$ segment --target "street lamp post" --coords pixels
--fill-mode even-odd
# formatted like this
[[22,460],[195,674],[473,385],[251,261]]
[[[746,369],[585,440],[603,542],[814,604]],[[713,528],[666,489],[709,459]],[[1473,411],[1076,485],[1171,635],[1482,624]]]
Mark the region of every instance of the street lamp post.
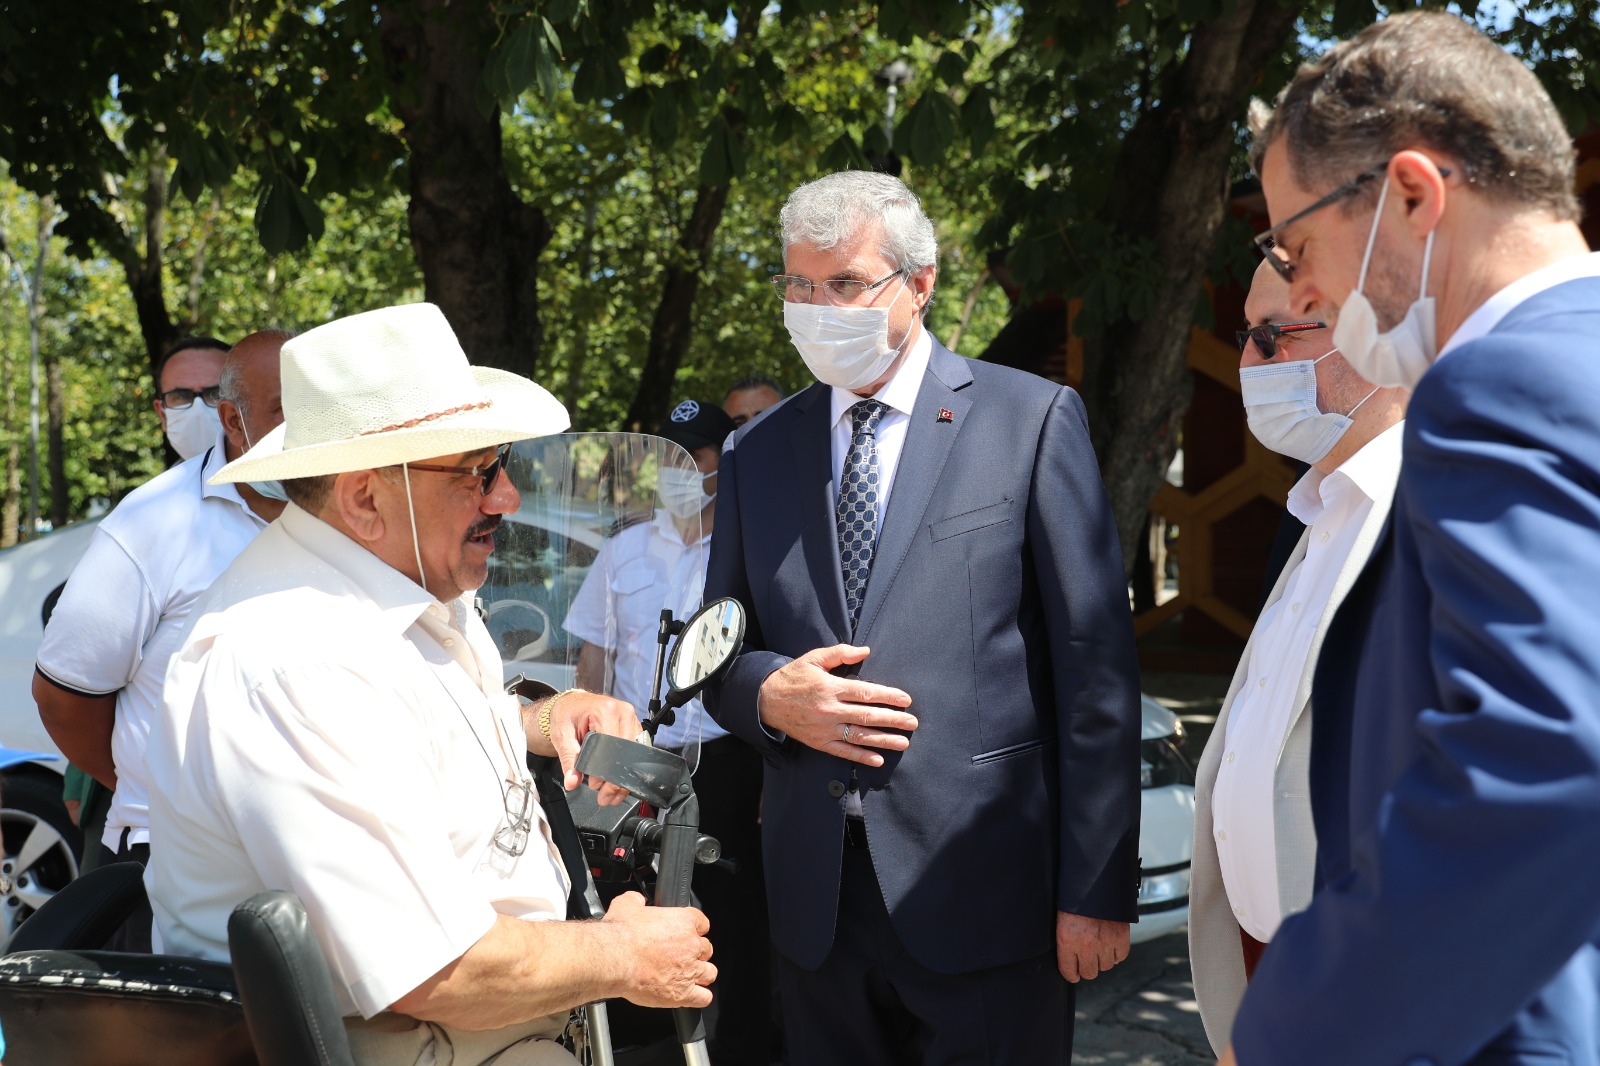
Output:
[[892,146],[899,89],[908,84],[912,78],[912,67],[903,59],[897,59],[875,71],[875,80],[886,86],[886,96],[884,126],[885,138],[888,146],[881,157],[875,153],[869,156],[875,170],[895,176],[900,175],[901,161]]

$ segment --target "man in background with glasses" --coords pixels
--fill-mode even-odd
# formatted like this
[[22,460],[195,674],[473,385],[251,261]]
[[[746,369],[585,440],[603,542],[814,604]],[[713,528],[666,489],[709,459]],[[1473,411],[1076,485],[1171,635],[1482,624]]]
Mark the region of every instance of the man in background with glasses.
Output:
[[[65,756],[113,794],[100,836],[84,840],[100,862],[149,860],[148,791],[145,745],[152,718],[160,712],[163,678],[197,598],[284,505],[245,486],[211,486],[206,480],[280,422],[278,352],[288,333],[265,331],[252,334],[223,355],[208,338],[183,342],[163,360],[158,376],[162,392],[157,402],[169,439],[186,460],[134,490],[101,522],[66,585],[46,627],[37,657],[32,691],[45,726]],[[111,944],[120,950],[149,951],[151,914],[147,907],[134,914]],[[232,385],[225,407],[231,424],[225,429],[215,410],[223,381]]]
[[631,706],[605,696],[569,690],[523,704],[503,691],[503,663],[470,595],[485,583],[499,525],[522,501],[506,470],[510,442],[565,430],[568,414],[547,391],[519,376],[470,364],[439,308],[419,303],[351,316],[312,329],[283,347],[283,424],[214,476],[221,483],[278,481],[289,501],[280,517],[244,550],[203,599],[167,679],[164,710],[150,733],[151,826],[157,845],[146,877],[163,951],[221,961],[228,958],[227,920],[236,904],[269,887],[298,894],[329,967],[357,1063],[525,1066],[574,1061],[555,1043],[573,1006],[620,995],[647,1006],[705,1006],[714,974],[704,916],[690,908],[647,908],[638,893],[621,896],[598,922],[565,922],[570,885],[528,772],[528,753],[560,757],[569,789],[580,783],[573,766],[583,737],[596,730],[633,739],[640,728]]
[[1072,1052],[1073,983],[1112,967],[1126,955],[1137,890],[1139,700],[1129,606],[1119,545],[1077,393],[1034,376],[958,357],[936,342],[923,323],[938,273],[934,227],[904,184],[884,174],[845,171],[795,190],[781,212],[784,270],[773,281],[789,335],[816,382],[742,428],[723,455],[706,598],[736,597],[750,613],[744,650],[705,701],[712,715],[766,758],[763,829],[769,905],[790,1064],[1068,1063]]
[[1249,327],[1239,332],[1241,393],[1249,427],[1261,446],[1311,466],[1288,493],[1287,509],[1305,527],[1264,603],[1196,770],[1194,851],[1189,914],[1190,956],[1197,1002],[1215,1051],[1224,1051],[1240,999],[1264,948],[1285,916],[1304,909],[1312,894],[1316,842],[1308,794],[1311,721],[1310,691],[1318,653],[1335,612],[1369,557],[1390,509],[1399,466],[1406,392],[1377,388],[1358,375],[1332,344],[1329,324],[1290,312],[1288,284],[1264,261],[1258,268],[1244,305]]
[[1302,67],[1275,107],[1253,112],[1254,157],[1272,220],[1270,262],[1290,282],[1289,314],[1339,308],[1333,340],[1353,368],[1376,385],[1410,388],[1401,470],[1388,527],[1327,633],[1314,682],[1310,784],[1317,843],[1317,890],[1306,910],[1282,922],[1237,1013],[1227,1063],[1338,1066],[1354,1063],[1600,1063],[1600,893],[1594,856],[1600,789],[1600,651],[1594,590],[1600,586],[1600,262],[1579,231],[1572,138],[1548,94],[1525,65],[1454,14],[1414,12],[1386,19]]

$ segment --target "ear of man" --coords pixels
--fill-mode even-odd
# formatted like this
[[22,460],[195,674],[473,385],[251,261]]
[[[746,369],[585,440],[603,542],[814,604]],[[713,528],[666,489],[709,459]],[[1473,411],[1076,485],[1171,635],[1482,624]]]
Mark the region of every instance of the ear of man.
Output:
[[324,519],[335,519],[345,532],[370,549],[383,542],[388,531],[389,509],[386,479],[379,470],[362,470],[337,474],[322,515]]
[[[1418,150],[1405,150],[1396,154],[1390,162],[1391,201],[1402,207],[1406,227],[1420,240],[1435,228],[1444,210],[1447,191],[1440,165],[1432,157]],[[1459,165],[1445,162],[1444,169],[1460,172]]]

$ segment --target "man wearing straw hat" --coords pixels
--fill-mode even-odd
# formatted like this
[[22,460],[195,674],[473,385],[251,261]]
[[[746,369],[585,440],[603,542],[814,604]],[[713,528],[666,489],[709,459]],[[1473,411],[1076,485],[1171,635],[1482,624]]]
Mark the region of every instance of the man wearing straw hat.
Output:
[[705,1006],[714,975],[704,916],[691,909],[646,908],[638,895],[622,896],[601,922],[564,922],[567,880],[525,769],[524,751],[560,756],[570,789],[579,783],[572,764],[583,736],[594,730],[632,737],[639,727],[630,706],[602,696],[568,691],[523,707],[501,692],[502,661],[466,595],[484,582],[495,528],[521,501],[502,469],[509,442],[564,431],[569,416],[544,389],[516,375],[470,365],[439,309],[421,303],[348,317],[314,329],[283,346],[283,425],[216,476],[231,481],[281,480],[290,505],[210,589],[167,679],[165,712],[150,737],[152,865],[147,874],[160,950],[216,960],[228,958],[226,924],[233,906],[265,888],[298,894],[331,969],[358,1062],[511,1065],[573,1061],[552,1041],[577,1003],[620,996],[648,1006]]

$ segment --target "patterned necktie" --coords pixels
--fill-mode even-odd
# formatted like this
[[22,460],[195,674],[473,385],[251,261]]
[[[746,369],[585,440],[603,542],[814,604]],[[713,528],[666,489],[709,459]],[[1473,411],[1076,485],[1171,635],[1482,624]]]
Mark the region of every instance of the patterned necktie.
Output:
[[853,426],[850,450],[844,464],[837,508],[836,524],[846,599],[852,634],[855,629],[865,597],[879,519],[881,497],[876,445],[877,426],[889,408],[878,400],[863,400],[850,408]]

